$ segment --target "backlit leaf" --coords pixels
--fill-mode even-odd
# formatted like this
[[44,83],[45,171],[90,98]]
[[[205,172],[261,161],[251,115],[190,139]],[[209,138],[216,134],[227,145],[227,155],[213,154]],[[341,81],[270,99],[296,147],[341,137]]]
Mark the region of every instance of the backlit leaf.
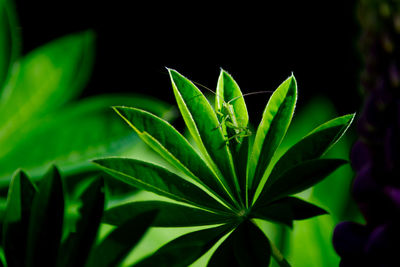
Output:
[[214,174],[193,148],[184,137],[167,122],[145,111],[133,108],[120,107],[116,107],[115,110],[135,131],[139,136],[145,142],[174,166],[178,169],[204,186],[209,190],[224,198],[228,203],[232,201],[223,186],[223,182]]
[[[232,105],[234,118],[230,118],[231,121],[234,120],[236,125],[241,128],[247,128],[249,119],[246,105],[241,91],[238,85],[231,75],[225,71],[221,69],[220,75],[218,81],[216,94],[215,101],[216,110],[223,113],[224,111],[224,105]],[[226,129],[229,137],[236,133],[234,129]],[[244,138],[240,138],[241,141]]]
[[124,182],[131,185],[157,194],[178,201],[190,204],[199,207],[207,209],[225,210],[226,208],[205,192],[193,184],[186,181],[181,177],[159,166],[149,163],[133,159],[119,158],[111,158],[107,159],[100,159],[93,162],[97,164],[105,171]]
[[205,97],[197,87],[188,79],[184,77],[174,70],[169,69],[170,76],[172,81],[172,85],[176,99],[184,120],[191,134],[210,165],[212,166],[217,173],[220,171],[225,180],[226,185],[238,200],[240,198],[240,191],[237,179],[235,174],[232,157],[222,132],[219,126],[219,122],[213,109]]
[[159,211],[157,216],[154,221],[153,226],[164,227],[176,227],[199,226],[232,222],[237,219],[234,215],[230,216],[223,214],[212,213],[207,211],[195,208],[162,201],[142,201],[138,202],[132,202],[113,207],[105,211],[103,222],[113,225],[120,225],[125,221],[139,213],[156,209]]
[[272,183],[286,170],[304,161],[315,159],[319,158],[341,138],[350,125],[354,117],[353,113],[348,115],[342,116],[331,120],[319,126],[309,133],[301,140],[290,148],[279,160],[274,167],[268,179],[266,186]]
[[349,163],[345,160],[339,159],[317,159],[303,162],[284,172],[275,182],[268,186],[264,187],[255,205],[257,207],[265,205],[268,203],[281,197],[298,193],[310,187],[324,179],[331,173],[344,164]]
[[248,177],[249,193],[249,197],[250,203],[265,172],[275,152],[285,135],[292,118],[297,98],[297,85],[294,76],[292,75],[278,87],[272,95],[265,109],[260,123],[257,130],[249,163],[249,173]]
[[251,216],[253,217],[286,224],[291,228],[294,220],[301,220],[310,218],[316,216],[326,214],[328,213],[325,210],[312,204],[295,197],[286,197],[262,206],[258,206],[251,211]]
[[162,247],[153,254],[133,266],[137,267],[151,266],[168,267],[184,267],[188,266],[199,258],[205,253],[221,238],[232,229],[228,226],[224,225],[215,228],[211,228],[190,233],[177,238],[171,241]]

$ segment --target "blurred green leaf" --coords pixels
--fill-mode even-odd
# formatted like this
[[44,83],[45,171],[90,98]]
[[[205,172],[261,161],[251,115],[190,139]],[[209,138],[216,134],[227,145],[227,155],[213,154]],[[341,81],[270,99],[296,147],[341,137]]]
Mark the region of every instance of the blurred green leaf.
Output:
[[[59,107],[78,94],[88,78],[91,71],[93,56],[93,33],[89,31],[81,33],[67,36],[40,47],[23,57],[18,64],[18,68],[15,72],[2,96],[0,103],[0,110],[2,125],[2,130],[0,136],[0,142],[4,144],[5,140],[17,129],[28,122],[34,117],[45,114]],[[2,151],[3,154],[9,151]]]
[[82,201],[82,205],[79,210],[81,217],[76,226],[76,230],[70,234],[60,248],[57,266],[61,267],[75,266],[73,267],[84,266],[90,251],[96,239],[99,225],[103,214],[105,198],[104,193],[104,181],[102,178],[98,178],[88,186],[80,198]]
[[111,155],[131,149],[138,139],[136,135],[132,133],[130,129],[115,119],[115,114],[110,107],[118,103],[142,107],[159,115],[170,116],[166,113],[170,110],[168,106],[159,101],[137,95],[103,95],[80,101],[71,106],[50,114],[43,119],[34,121],[19,130],[8,141],[15,144],[10,152],[0,158],[0,184],[7,185],[9,176],[16,168],[24,168],[33,178],[41,175],[51,162],[58,165],[63,172],[79,171],[90,167],[89,159],[101,156]]
[[207,266],[213,267],[230,267],[239,266],[243,267],[252,266],[269,266],[271,255],[271,248],[270,243],[266,236],[260,229],[250,222],[243,223],[229,235],[227,239],[220,245],[211,258]]
[[233,164],[233,160],[222,132],[219,126],[219,122],[215,113],[208,101],[198,88],[189,80],[174,70],[169,69],[173,89],[178,105],[188,129],[195,140],[198,146],[210,165],[224,183],[225,187],[229,190],[230,194],[234,193],[236,198],[240,198],[239,187]]
[[250,142],[249,138],[244,138],[242,142],[239,147],[239,151],[235,155],[234,159],[239,185],[241,189],[242,199],[244,200],[246,199],[247,185],[247,165],[249,160],[250,150],[251,145]]
[[27,246],[27,255],[26,259],[28,267],[45,266],[55,266],[57,260],[58,252],[62,234],[64,213],[64,199],[63,186],[60,174],[56,167],[52,167],[41,181],[38,190],[33,200],[29,226]]
[[288,261],[293,263],[294,266],[310,266],[317,267],[322,266],[331,267],[335,267],[339,266],[339,258],[332,246],[332,236],[335,225],[331,216],[320,216],[307,220],[294,222],[294,226],[286,240],[287,245],[285,249],[285,255]]
[[151,147],[175,167],[202,185],[217,196],[222,196],[228,206],[231,200],[224,188],[222,181],[219,180],[184,137],[167,122],[145,111],[134,108],[116,107],[115,110],[135,131],[143,141]]
[[178,201],[193,205],[204,209],[222,211],[227,209],[225,207],[201,189],[193,184],[186,181],[177,175],[159,166],[149,163],[133,159],[119,158],[110,158],[104,159],[95,160],[94,163],[97,164],[105,171],[128,184],[169,198]]
[[31,213],[32,201],[37,191],[35,185],[30,181],[28,176],[23,171],[18,171],[13,177],[9,188],[7,204],[6,210],[4,216],[3,229],[2,227],[3,235],[2,243],[8,266],[25,266],[27,241],[29,222]]
[[248,188],[249,203],[251,204],[255,193],[264,174],[276,150],[282,141],[290,124],[294,111],[297,98],[297,85],[294,76],[292,75],[277,88],[272,95],[263,113],[262,119],[257,129],[257,132],[255,138],[249,163]]
[[134,265],[136,267],[148,266],[171,267],[176,267],[180,266],[184,267],[188,266],[209,250],[215,243],[232,229],[232,226],[223,225],[218,227],[197,231],[184,235],[173,240],[162,247],[153,254]]
[[20,50],[20,37],[17,22],[17,20],[13,4],[11,0],[0,0],[0,97],[3,92],[1,92],[12,70],[12,66],[16,60],[19,56]]
[[187,206],[161,201],[141,201],[139,202],[132,202],[113,207],[105,211],[103,222],[113,225],[120,225],[127,220],[139,213],[151,210],[157,209],[159,212],[152,226],[165,227],[180,227],[197,226],[226,223],[238,219],[231,216],[226,216]]
[[102,267],[115,266],[124,259],[127,254],[139,241],[150,226],[156,215],[156,211],[150,211],[143,213],[141,213],[125,222],[113,231],[97,246],[92,251],[86,265],[88,267]]

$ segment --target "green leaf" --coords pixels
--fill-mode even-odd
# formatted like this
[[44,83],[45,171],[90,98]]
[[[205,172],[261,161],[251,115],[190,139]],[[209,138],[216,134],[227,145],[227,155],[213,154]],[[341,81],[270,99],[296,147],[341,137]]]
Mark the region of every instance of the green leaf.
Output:
[[235,215],[229,216],[222,214],[212,213],[199,209],[172,203],[161,201],[143,201],[139,202],[132,202],[113,207],[105,211],[105,212],[102,222],[118,226],[136,214],[147,211],[156,209],[159,211],[157,216],[153,223],[153,226],[164,227],[176,227],[199,226],[231,222],[237,219]]
[[249,174],[248,178],[249,198],[249,203],[251,203],[258,186],[275,152],[285,135],[292,118],[297,98],[297,85],[294,76],[292,75],[278,87],[272,95],[265,109],[260,123],[257,130],[249,163]]
[[64,205],[63,186],[60,174],[56,167],[52,167],[41,181],[39,185],[39,189],[34,198],[33,201],[30,219],[27,246],[27,255],[26,260],[29,267],[38,266],[55,266],[62,234],[63,219],[64,213]]
[[279,160],[275,165],[269,177],[265,186],[271,184],[286,170],[302,162],[309,160],[316,159],[322,156],[341,138],[348,128],[353,120],[355,114],[351,114],[343,116],[331,120],[317,127],[289,149]]
[[2,92],[3,87],[6,82],[9,75],[12,70],[12,66],[19,56],[20,52],[20,38],[15,11],[13,4],[11,0],[0,0],[0,97]]
[[205,192],[196,186],[173,173],[159,166],[149,163],[133,159],[119,158],[111,158],[107,159],[103,159],[95,160],[94,163],[99,165],[106,172],[126,183],[141,189],[143,189],[174,200],[186,203],[206,209],[219,210],[226,210],[226,208]]
[[282,223],[292,228],[293,220],[301,220],[310,218],[316,216],[326,214],[328,213],[325,210],[312,204],[295,197],[286,197],[262,206],[258,206],[251,211],[251,217],[256,218]]
[[349,162],[345,160],[339,159],[317,159],[303,162],[284,172],[275,182],[268,186],[264,187],[255,205],[257,207],[263,206],[274,200],[278,199],[281,197],[298,193],[310,187],[324,179],[327,176],[341,166]]
[[211,258],[207,266],[216,266],[221,267],[225,266],[229,267],[234,266],[239,266],[243,267],[252,266],[269,266],[271,255],[271,246],[269,241],[261,230],[249,221],[246,221],[239,226],[234,232],[230,234],[228,238],[220,245]]
[[89,76],[91,69],[93,58],[93,33],[89,31],[81,33],[67,36],[45,45],[31,52],[22,59],[19,63],[19,68],[16,69],[7,85],[7,90],[3,92],[2,98],[0,102],[0,112],[3,124],[0,136],[0,142],[3,143],[16,129],[25,124],[33,117],[45,114],[59,107],[75,96],[80,92]]
[[88,186],[88,187],[83,193],[80,198],[82,201],[82,205],[79,210],[81,217],[76,226],[76,230],[68,236],[66,240],[61,246],[59,260],[57,266],[84,266],[85,263],[96,238],[104,208],[104,203],[105,199],[104,192],[104,181],[102,178],[98,178]]
[[151,225],[156,216],[156,212],[155,210],[138,214],[138,215],[125,222],[120,226],[111,232],[91,253],[87,263],[85,266],[90,267],[100,267],[117,266],[125,258],[127,254],[141,239],[147,230]]
[[188,79],[184,77],[174,70],[169,69],[172,85],[176,99],[184,120],[192,136],[209,163],[217,173],[221,172],[224,179],[225,186],[230,189],[230,193],[234,192],[237,199],[240,199],[240,191],[233,164],[232,155],[231,155],[222,131],[219,126],[219,122],[213,109],[205,97],[197,87]]
[[[238,85],[231,75],[225,71],[221,69],[220,75],[218,80],[215,105],[216,105],[216,110],[223,113],[224,111],[224,105],[230,104],[233,108],[233,112],[234,118],[229,118],[235,121],[235,125],[241,128],[247,128],[249,119],[246,105],[241,91]],[[237,133],[232,129],[226,129],[229,138],[230,137]],[[222,126],[225,127],[224,123]],[[244,138],[240,138],[241,140]]]
[[24,168],[34,179],[48,168],[49,162],[53,162],[64,172],[77,172],[85,168],[92,167],[88,160],[98,157],[110,156],[130,150],[138,141],[137,136],[127,127],[115,118],[115,114],[110,106],[117,104],[123,104],[137,106],[147,109],[161,116],[167,116],[172,107],[162,102],[138,95],[104,95],[86,99],[59,111],[51,113],[41,120],[37,120],[29,123],[13,134],[12,139],[7,139],[7,143],[13,143],[8,152],[3,148],[0,152],[0,186],[8,183],[10,173],[19,167]]
[[229,204],[231,200],[222,182],[210,169],[184,137],[167,122],[155,116],[148,112],[134,108],[120,107],[114,107],[115,111],[132,127],[139,136],[145,142],[170,163],[175,167],[202,185],[217,196],[221,196]]
[[177,238],[171,241],[162,247],[153,254],[134,265],[136,267],[148,266],[171,267],[177,267],[181,266],[184,267],[188,266],[199,258],[204,254],[221,238],[231,230],[233,226],[225,225],[214,228],[211,228],[190,233]]
[[6,211],[5,210],[2,232],[3,230],[3,238],[2,242],[5,255],[7,259],[8,266],[25,266],[26,254],[26,247],[29,223],[31,213],[32,201],[37,190],[35,186],[24,172],[18,171],[13,177],[9,188]]
[[247,184],[247,164],[249,160],[249,150],[250,142],[249,138],[244,138],[242,142],[239,147],[239,151],[236,154],[234,158],[235,165],[238,179],[240,188],[241,188],[242,199],[246,199]]

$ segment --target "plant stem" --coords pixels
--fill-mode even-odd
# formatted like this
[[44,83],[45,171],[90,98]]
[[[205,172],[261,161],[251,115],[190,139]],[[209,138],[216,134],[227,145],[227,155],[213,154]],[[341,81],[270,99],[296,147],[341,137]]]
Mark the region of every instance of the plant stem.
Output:
[[283,256],[282,254],[276,246],[271,242],[270,241],[272,257],[274,258],[279,265],[279,266],[284,267],[290,267],[290,265]]

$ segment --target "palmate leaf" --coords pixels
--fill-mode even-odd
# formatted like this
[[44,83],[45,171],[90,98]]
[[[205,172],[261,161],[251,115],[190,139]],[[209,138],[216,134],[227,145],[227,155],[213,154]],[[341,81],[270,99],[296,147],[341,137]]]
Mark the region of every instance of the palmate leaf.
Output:
[[93,250],[85,266],[90,267],[100,267],[117,266],[126,256],[129,251],[141,240],[147,229],[151,226],[152,222],[156,216],[157,212],[155,210],[141,213],[125,222],[113,231],[98,245]]
[[213,225],[231,222],[234,222],[239,219],[234,215],[230,216],[222,214],[210,212],[196,208],[163,201],[142,201],[138,202],[132,202],[113,207],[105,211],[105,212],[102,222],[118,226],[132,217],[139,213],[151,210],[158,210],[158,214],[153,223],[153,226],[164,227],[181,227],[196,226]]
[[18,28],[16,16],[14,8],[12,1],[8,0],[0,0],[0,95],[2,94],[2,90],[9,76],[12,69],[12,66],[19,56],[20,52],[20,36]]
[[[154,222],[159,226],[191,226],[222,222],[233,232],[216,251],[209,264],[219,266],[268,266],[271,254],[280,266],[290,266],[274,244],[270,243],[260,230],[251,223],[252,219],[258,219],[281,223],[291,226],[294,220],[300,220],[324,214],[326,211],[312,204],[291,196],[313,186],[347,161],[338,159],[321,159],[322,155],[342,136],[352,121],[353,115],[344,116],[328,122],[318,127],[289,150],[278,162],[276,169],[270,166],[276,151],[285,135],[292,118],[297,98],[297,85],[293,75],[280,85],[271,97],[266,107],[253,144],[249,148],[249,138],[244,138],[238,143],[234,138],[226,140],[223,147],[216,147],[224,131],[225,115],[214,112],[205,98],[192,82],[175,71],[169,69],[176,100],[189,130],[208,164],[219,178],[223,177],[231,196],[235,199],[239,209],[212,207],[204,200],[196,199],[196,192],[188,202],[188,193],[181,190],[172,194],[164,189],[176,188],[178,180],[185,181],[176,175],[171,180],[171,174],[161,171],[160,167],[145,162],[147,168],[154,168],[155,175],[140,171],[140,180],[136,177],[139,173],[131,172],[125,164],[117,163],[122,159],[106,159],[107,164],[112,161],[111,167],[100,163],[106,171],[133,185],[194,206],[190,207],[160,202],[147,202],[126,204],[107,211],[111,215],[104,220],[118,225],[128,218],[131,209],[145,210],[156,206],[160,207],[160,215]],[[178,151],[190,146],[170,125],[158,126],[162,121],[151,115],[137,109],[117,108],[117,112],[128,122],[155,151],[167,158],[179,171],[194,179],[200,178],[200,189],[205,177],[193,177],[189,159],[183,159],[186,151]],[[216,244],[216,238],[211,242],[206,235],[193,232],[172,241],[147,258],[139,262],[137,266],[164,266],[187,266],[203,255],[207,249]],[[216,102],[216,110],[227,104],[228,99],[236,99],[244,101],[239,88],[232,77],[221,72],[219,83],[219,91]],[[245,122],[248,118],[243,105],[237,105],[235,113],[229,111],[232,119],[237,113]],[[273,174],[261,188],[260,183],[268,168]],[[155,186],[143,185],[143,181],[153,183],[161,178],[164,184]],[[210,132],[217,123],[219,133],[214,135]],[[223,170],[221,162],[229,163],[228,172]],[[255,199],[256,190],[260,190],[261,194]],[[233,171],[234,175],[230,176],[229,171]],[[173,130],[173,134],[164,134]],[[302,156],[302,150],[308,151]],[[237,142],[240,146],[236,146],[232,143]],[[219,154],[221,149],[227,151]],[[218,122],[217,114],[221,116]],[[165,140],[169,137],[174,140]]]
[[134,108],[120,107],[115,107],[116,112],[132,127],[142,140],[162,156],[175,167],[202,185],[218,197],[220,196],[225,200],[225,204],[229,206],[232,200],[219,177],[214,174],[193,148],[184,137],[167,122],[148,112]]
[[26,247],[30,217],[31,213],[32,201],[37,190],[35,185],[31,182],[26,174],[19,170],[13,177],[9,189],[6,210],[4,215],[2,233],[3,231],[2,242],[8,266],[25,266],[26,254]]
[[28,233],[27,250],[27,257],[26,255],[27,266],[33,267],[36,266],[55,266],[57,259],[58,251],[62,235],[62,230],[64,214],[64,200],[62,180],[58,170],[53,166],[41,181],[38,188],[38,192],[35,196],[33,200]]
[[211,166],[217,174],[220,172],[226,187],[230,189],[230,193],[237,199],[240,199],[240,190],[234,169],[232,156],[222,132],[219,126],[219,122],[215,113],[208,101],[198,88],[189,80],[174,70],[168,69],[171,78],[173,90],[180,110],[184,120],[192,136]]
[[194,232],[184,235],[173,240],[162,247],[153,254],[132,266],[136,267],[154,266],[177,267],[184,267],[188,266],[195,261],[210,249],[221,238],[231,230],[233,229],[234,225],[223,225],[221,226],[207,229]]
[[301,220],[313,217],[320,215],[327,214],[325,210],[312,204],[295,197],[286,197],[262,206],[256,206],[251,212],[250,216],[254,218],[258,218],[266,220],[285,224],[292,228],[293,225],[293,220]]
[[97,159],[93,162],[99,165],[103,170],[126,183],[131,185],[157,194],[178,201],[193,205],[205,209],[223,212],[226,208],[220,203],[201,189],[193,184],[186,181],[177,175],[159,166],[149,163],[133,159],[119,158]]
[[249,203],[251,203],[258,186],[277,148],[285,135],[292,118],[297,98],[297,85],[294,76],[292,75],[278,87],[271,97],[265,109],[260,123],[257,129],[248,168],[249,172],[248,177],[248,189]]
[[270,242],[261,230],[251,222],[246,221],[234,230],[222,244],[220,245],[211,258],[207,266],[214,267],[225,267],[238,266],[244,267],[251,266],[269,266],[271,255],[271,249]]
[[45,118],[31,122],[13,134],[12,138],[8,138],[7,141],[15,143],[10,151],[4,156],[0,158],[0,185],[6,185],[13,170],[20,167],[28,172],[32,178],[38,178],[48,167],[48,162],[54,162],[64,172],[79,172],[84,168],[92,167],[89,160],[97,157],[111,155],[124,152],[128,149],[132,149],[132,145],[139,141],[136,135],[127,127],[115,119],[115,115],[110,106],[117,104],[125,104],[140,107],[151,111],[160,116],[169,116],[170,107],[162,102],[138,95],[103,95],[82,100],[75,104],[56,112],[48,114]]

